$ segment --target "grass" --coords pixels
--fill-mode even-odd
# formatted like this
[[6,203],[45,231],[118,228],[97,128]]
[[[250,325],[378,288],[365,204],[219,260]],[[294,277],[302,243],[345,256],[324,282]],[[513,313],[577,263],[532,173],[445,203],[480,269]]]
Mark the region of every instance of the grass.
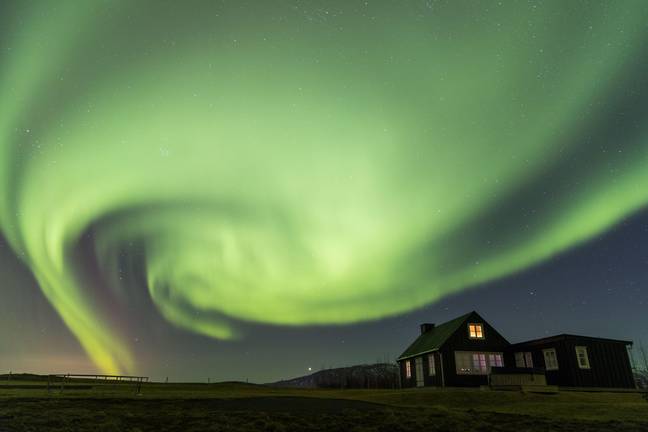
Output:
[[483,391],[475,389],[336,390],[283,389],[237,383],[205,384],[145,384],[139,396],[135,394],[135,386],[131,384],[98,384],[88,388],[69,388],[60,393],[57,385],[49,395],[42,382],[30,382],[31,387],[12,388],[11,383],[0,383],[0,431],[130,431],[134,432],[179,430],[186,431],[354,431],[359,432],[380,431],[542,431],[554,430],[603,431],[629,431],[648,430],[648,402],[638,393],[599,393],[563,392],[554,395],[528,394],[516,392]]

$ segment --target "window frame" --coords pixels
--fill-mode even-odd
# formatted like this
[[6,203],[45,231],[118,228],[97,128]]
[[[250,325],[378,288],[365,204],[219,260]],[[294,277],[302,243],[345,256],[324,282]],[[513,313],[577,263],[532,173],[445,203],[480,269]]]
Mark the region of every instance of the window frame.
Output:
[[[559,363],[557,357],[557,353],[555,348],[548,348],[542,350],[543,354],[543,357],[545,365],[545,370],[550,371],[559,370]],[[548,353],[553,353],[553,362],[556,364],[549,365],[548,358]]]
[[516,366],[518,368],[533,368],[533,359],[532,352],[526,351],[527,352],[515,352],[514,354]]
[[[474,340],[484,340],[485,338],[485,334],[484,323],[470,322],[467,325],[469,339]],[[471,326],[472,326],[476,327],[474,332],[475,336],[472,336]],[[477,329],[481,330],[478,333]],[[481,336],[478,336],[479,333],[481,333]]]
[[431,376],[436,376],[436,366],[435,368],[436,363],[434,355],[434,353],[430,353],[429,355],[428,353],[428,370],[429,368],[428,375]]
[[405,363],[405,374],[407,379],[411,379],[412,377],[411,365],[411,361],[410,360],[406,360]]
[[488,358],[486,353],[478,352],[473,352],[471,357],[472,361],[473,370],[481,372],[478,374],[481,375],[488,374],[489,368],[488,362]]
[[[575,346],[575,349],[577,364],[580,370],[581,369],[587,370],[591,369],[591,365],[589,359],[589,355],[588,353],[587,346]],[[584,354],[585,365],[581,365],[581,357],[579,356],[580,352]]]
[[524,359],[525,367],[528,368],[533,368],[534,366],[533,357],[532,352],[524,352]]
[[[460,375],[485,376],[489,374],[492,367],[505,367],[503,352],[481,351],[465,351],[459,350],[454,352],[455,368],[455,374]],[[495,359],[495,363],[491,365],[491,356]],[[502,364],[500,366],[496,363]]]
[[516,352],[514,353],[515,363],[517,368],[526,368],[525,358],[524,356],[524,352]]
[[495,367],[504,367],[503,355],[499,353],[488,353],[488,367],[490,372],[490,368]]

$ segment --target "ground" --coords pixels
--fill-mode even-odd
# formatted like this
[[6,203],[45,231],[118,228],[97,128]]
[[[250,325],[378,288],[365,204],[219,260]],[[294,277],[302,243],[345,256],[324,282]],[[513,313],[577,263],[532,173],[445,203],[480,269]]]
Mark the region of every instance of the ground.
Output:
[[68,384],[62,391],[58,385],[48,390],[44,383],[22,381],[20,385],[0,382],[0,431],[132,431],[358,431],[517,431],[648,431],[648,400],[638,393],[606,393],[562,392],[558,394],[537,394],[470,389],[344,390],[281,389],[242,384],[148,384],[143,386],[141,395],[137,395],[135,386],[128,384]]

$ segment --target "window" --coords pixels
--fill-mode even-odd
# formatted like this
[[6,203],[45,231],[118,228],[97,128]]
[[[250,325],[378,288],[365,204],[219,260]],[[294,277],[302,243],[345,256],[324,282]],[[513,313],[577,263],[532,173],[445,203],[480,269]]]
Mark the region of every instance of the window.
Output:
[[434,376],[436,375],[435,362],[434,354],[429,354],[428,357],[429,374],[430,376]]
[[411,368],[411,364],[410,360],[407,360],[405,363],[405,370],[406,378],[410,378],[412,377]]
[[489,354],[489,366],[492,367],[503,367],[503,362],[502,355],[498,354]]
[[583,346],[576,346],[575,349],[579,368],[582,369],[590,369],[590,365],[587,351],[587,347]]
[[469,331],[469,337],[472,339],[482,339],[484,338],[483,329],[483,324],[471,323],[468,325]]
[[551,348],[552,349],[547,349],[543,350],[544,359],[545,363],[545,369],[548,370],[558,370],[558,363],[555,349]]
[[521,368],[532,368],[533,366],[532,353],[530,352],[517,352],[516,351],[515,356],[516,367]]
[[515,361],[516,367],[520,368],[524,368],[526,367],[525,363],[524,354],[523,352],[515,352]]
[[490,367],[502,367],[504,366],[502,353],[475,352],[455,351],[455,359],[456,373],[460,375],[487,375],[490,371]]
[[415,371],[416,383],[417,387],[423,387],[424,385],[423,363],[423,358],[422,356],[415,358]]
[[475,371],[479,371],[480,373],[485,374],[487,373],[486,356],[485,354],[479,353],[473,353],[472,356],[473,364],[473,368]]
[[473,374],[472,364],[471,357],[471,353],[467,352],[455,352],[456,374]]
[[530,352],[525,352],[524,355],[526,366],[528,368],[533,368],[533,364],[532,353]]

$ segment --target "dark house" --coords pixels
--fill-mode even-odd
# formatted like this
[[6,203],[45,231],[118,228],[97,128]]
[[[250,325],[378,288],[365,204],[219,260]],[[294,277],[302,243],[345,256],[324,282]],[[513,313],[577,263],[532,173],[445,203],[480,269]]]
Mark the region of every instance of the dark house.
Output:
[[519,343],[512,345],[478,314],[474,311],[438,326],[426,323],[421,325],[421,333],[398,359],[402,387],[445,386],[471,386],[488,385],[492,367],[500,371],[522,372],[526,371],[545,374],[547,384],[568,387],[590,387],[635,388],[627,347],[632,342],[570,335],[561,335]]
[[593,387],[634,388],[635,385],[627,347],[633,344],[629,341],[616,340],[564,334],[530,341],[511,345],[505,358],[506,362],[517,367],[539,367],[544,368],[547,384],[568,387]]
[[504,353],[511,344],[503,337],[479,315],[475,311],[440,325],[428,324],[421,324],[421,334],[398,359],[401,376],[402,387],[445,386],[476,386],[488,384],[488,373],[491,366],[504,366]]

